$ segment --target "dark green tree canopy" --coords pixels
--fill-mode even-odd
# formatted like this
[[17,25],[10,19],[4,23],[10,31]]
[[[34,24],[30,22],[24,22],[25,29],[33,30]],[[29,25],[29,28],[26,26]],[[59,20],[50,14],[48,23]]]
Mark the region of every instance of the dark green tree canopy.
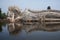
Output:
[[0,9],[0,14],[1,12],[1,7]]
[[1,7],[0,9],[0,19],[5,19],[7,17],[6,13],[2,13]]
[[48,5],[47,9],[51,9],[50,5],[49,7]]

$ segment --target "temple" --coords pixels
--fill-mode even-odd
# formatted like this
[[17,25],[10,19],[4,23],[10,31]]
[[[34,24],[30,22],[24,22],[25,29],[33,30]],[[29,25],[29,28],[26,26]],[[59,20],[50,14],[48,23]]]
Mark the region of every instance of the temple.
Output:
[[57,22],[55,21],[59,22],[60,20],[60,10],[54,10],[50,8],[50,6],[47,7],[47,10],[34,10],[26,9],[23,11],[16,6],[10,6],[8,9],[8,15],[7,19],[11,21],[9,22],[15,22],[19,20],[20,22],[21,19],[25,21],[30,21],[28,22],[33,21],[40,21],[38,22],[47,21],[51,21],[54,22],[52,21]]

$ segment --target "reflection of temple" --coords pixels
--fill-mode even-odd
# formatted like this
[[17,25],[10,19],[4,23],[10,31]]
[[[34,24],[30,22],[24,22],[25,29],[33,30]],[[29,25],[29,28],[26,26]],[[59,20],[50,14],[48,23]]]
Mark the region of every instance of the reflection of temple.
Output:
[[10,34],[16,34],[20,32],[22,27],[21,24],[15,23],[17,24],[13,23],[9,23],[11,24],[8,24],[8,30]]
[[59,25],[55,25],[49,24],[50,25],[44,24],[46,25],[38,23],[37,24],[29,25],[24,25],[24,28],[26,32],[38,31],[55,31],[60,30],[60,26]]
[[50,25],[44,24],[43,24],[36,22],[35,22],[28,24],[22,24],[24,23],[19,24],[21,23],[17,23],[13,24],[15,23],[8,24],[8,29],[10,34],[16,34],[20,32],[22,31],[20,30],[25,30],[23,31],[27,32],[40,31],[49,31],[47,32],[52,31],[56,31],[60,30],[60,25],[56,25],[48,24]]

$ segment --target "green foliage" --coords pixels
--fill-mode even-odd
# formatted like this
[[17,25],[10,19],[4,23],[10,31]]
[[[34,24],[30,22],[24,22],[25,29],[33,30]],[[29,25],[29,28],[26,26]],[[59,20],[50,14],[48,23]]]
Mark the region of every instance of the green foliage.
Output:
[[2,13],[1,17],[2,15],[2,19],[5,19],[6,17],[6,13]]
[[1,16],[2,14],[1,11],[2,12],[0,7],[0,18],[3,16]]
[[48,5],[47,9],[51,9],[50,5],[49,7]]
[[2,13],[1,8],[0,9],[0,19],[5,19],[7,17],[6,14],[7,13]]
[[0,7],[0,14],[2,12]]

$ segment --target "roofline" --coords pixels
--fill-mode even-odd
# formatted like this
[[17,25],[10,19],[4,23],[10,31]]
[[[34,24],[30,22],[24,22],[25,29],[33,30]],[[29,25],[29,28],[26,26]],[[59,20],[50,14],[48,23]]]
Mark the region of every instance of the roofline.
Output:
[[60,10],[50,10],[52,9],[48,10],[46,10],[36,11],[38,10],[34,11],[29,9],[27,10],[33,13],[37,13],[48,12],[56,12],[60,13]]

